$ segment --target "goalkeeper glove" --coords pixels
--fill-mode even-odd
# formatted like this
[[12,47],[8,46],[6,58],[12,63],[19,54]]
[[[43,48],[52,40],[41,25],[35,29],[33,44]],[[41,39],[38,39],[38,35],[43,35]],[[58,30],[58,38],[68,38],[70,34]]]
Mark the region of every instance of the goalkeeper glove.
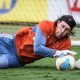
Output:
[[69,54],[73,56],[77,55],[77,53],[73,51],[69,50],[57,50],[54,55],[54,57],[60,57],[62,55],[67,56],[65,55],[69,55]]
[[76,62],[76,66],[74,66],[78,69],[80,69],[80,57]]

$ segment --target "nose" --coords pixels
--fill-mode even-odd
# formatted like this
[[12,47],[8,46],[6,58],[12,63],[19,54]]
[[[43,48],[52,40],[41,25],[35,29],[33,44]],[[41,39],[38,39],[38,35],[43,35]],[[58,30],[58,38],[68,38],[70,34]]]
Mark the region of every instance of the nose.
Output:
[[65,30],[65,28],[63,28],[62,31],[63,33]]

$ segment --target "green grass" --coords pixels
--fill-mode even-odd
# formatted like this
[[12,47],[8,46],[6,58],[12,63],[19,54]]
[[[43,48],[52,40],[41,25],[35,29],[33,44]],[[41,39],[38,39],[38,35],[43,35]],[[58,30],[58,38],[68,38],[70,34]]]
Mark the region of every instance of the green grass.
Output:
[[[0,69],[0,80],[80,80],[80,70],[76,69],[69,71],[58,71],[56,68],[55,63],[55,59],[51,58],[45,58],[40,60],[39,60],[33,63],[25,65],[24,67],[18,68],[12,68],[4,69]],[[4,27],[0,26],[0,32],[3,32],[14,33],[20,28],[17,26],[2,26]],[[77,47],[72,47],[72,50],[76,51],[78,54],[75,58],[76,58],[76,61],[80,56],[79,52],[80,54],[80,47],[75,46]],[[76,40],[76,39],[80,40],[80,39],[79,35],[80,31],[78,28],[76,30],[77,34],[76,38],[71,37],[71,39]]]
[[75,40],[80,40],[80,27],[74,29],[75,33],[75,35],[70,37],[72,38],[70,39]]
[[18,26],[6,25],[0,25],[0,32],[5,32],[12,33],[10,34],[16,33],[17,29],[18,31],[20,27]]
[[[55,63],[55,59],[51,58],[45,58],[40,60],[39,60],[35,62],[24,66],[25,67],[17,68],[12,68],[4,69],[0,69],[0,80],[80,80],[80,70],[76,69],[69,71],[58,71],[56,68]],[[79,47],[72,47],[72,50],[74,50],[79,53],[79,51],[80,53],[80,51]],[[76,57],[76,59],[78,59],[80,55],[80,54],[78,54]]]

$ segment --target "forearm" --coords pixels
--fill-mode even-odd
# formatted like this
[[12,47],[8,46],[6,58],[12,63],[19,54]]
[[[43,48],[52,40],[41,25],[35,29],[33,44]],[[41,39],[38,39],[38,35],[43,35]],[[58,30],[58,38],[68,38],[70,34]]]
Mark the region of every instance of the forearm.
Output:
[[54,49],[52,49],[45,47],[46,43],[46,39],[42,31],[37,27],[36,32],[34,44],[34,51],[37,55],[41,55],[45,57],[53,57],[54,53],[55,55],[56,50]]
[[54,53],[55,55],[56,50],[55,49],[51,49],[44,46],[45,45],[42,45],[38,46],[37,48],[37,45],[34,49],[34,51],[37,55],[41,55],[45,57],[53,57]]

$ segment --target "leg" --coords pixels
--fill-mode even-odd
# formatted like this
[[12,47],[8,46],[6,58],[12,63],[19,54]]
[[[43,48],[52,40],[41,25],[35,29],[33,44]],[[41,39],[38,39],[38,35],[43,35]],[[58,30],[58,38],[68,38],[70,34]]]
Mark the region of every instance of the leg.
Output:
[[23,66],[19,59],[19,57],[15,54],[7,54],[8,63],[8,67],[11,67],[9,68],[14,67],[19,67]]
[[0,68],[4,68],[15,67],[19,67],[23,66],[20,62],[18,56],[9,54],[4,54],[0,55]]
[[14,39],[9,37],[2,36],[1,38],[0,36],[0,68],[4,68],[13,67],[18,67],[22,66],[19,59],[17,55],[17,52],[16,47],[14,43]]
[[0,55],[0,68],[7,68],[9,63],[7,58],[6,55],[7,54],[2,54],[4,55]]

